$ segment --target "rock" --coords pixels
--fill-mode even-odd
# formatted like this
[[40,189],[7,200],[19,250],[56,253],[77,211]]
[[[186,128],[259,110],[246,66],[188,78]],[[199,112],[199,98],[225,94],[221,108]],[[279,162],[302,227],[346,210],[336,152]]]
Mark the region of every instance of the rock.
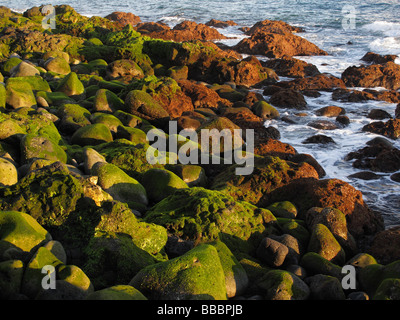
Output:
[[379,286],[376,291],[375,295],[373,296],[373,300],[399,300],[400,298],[400,279],[385,279]]
[[125,83],[129,83],[135,79],[140,79],[144,78],[144,73],[137,63],[132,60],[125,59],[119,60],[114,61],[108,65],[106,70],[107,72],[107,80],[117,80],[121,81]]
[[339,115],[336,119],[335,118],[336,122],[345,127],[349,125],[350,124],[350,120],[349,117],[348,117],[344,115]]
[[42,247],[45,247],[47,249],[55,256],[64,264],[67,264],[67,255],[64,248],[60,242],[55,240],[52,240],[48,242]]
[[386,122],[379,121],[373,122],[364,126],[362,129],[364,131],[371,132],[373,133],[382,135],[394,140],[398,138],[400,135],[400,119],[391,119]]
[[267,300],[307,300],[310,295],[310,290],[306,283],[299,278],[295,275],[289,272],[282,270],[272,270],[268,272],[258,281],[257,286]]
[[308,138],[301,143],[305,144],[323,144],[336,143],[332,138],[325,135],[323,135],[317,134],[319,135],[315,135]]
[[374,64],[384,64],[388,62],[394,62],[397,57],[396,55],[384,55],[377,54],[373,52],[368,52],[360,59],[363,61],[368,62]]
[[124,285],[117,285],[115,286],[96,291],[90,294],[86,298],[86,300],[91,300],[100,301],[105,300],[109,301],[118,300],[118,301],[125,300],[148,300],[145,296],[132,286]]
[[174,194],[163,200],[154,206],[151,210],[146,213],[145,221],[165,226],[171,234],[184,239],[200,242],[214,241],[219,236],[220,240],[226,244],[233,253],[254,251],[261,240],[261,236],[265,230],[264,219],[266,224],[275,219],[269,211],[264,209],[259,210],[248,203],[240,201],[236,201],[231,197],[220,192],[197,187],[178,189]]
[[131,142],[136,145],[139,144],[147,144],[148,142],[146,133],[141,130],[137,128],[126,127],[124,126],[120,126],[117,128],[116,137],[118,139],[125,139]]
[[337,278],[341,280],[343,276],[341,272],[343,268],[333,263],[314,252],[306,252],[301,259],[300,264],[307,272],[310,276],[315,275],[321,274],[331,276]]
[[150,169],[143,174],[141,180],[143,185],[147,192],[150,201],[156,203],[173,194],[176,190],[184,188],[188,188],[187,184],[180,178],[172,172],[167,170],[161,169]]
[[238,24],[231,20],[224,21],[213,19],[212,19],[205,23],[205,25],[217,28],[225,28],[229,26],[235,26]]
[[204,168],[200,166],[196,165],[190,165],[175,164],[177,165],[172,165],[167,167],[167,169],[173,172],[181,178],[188,186],[189,187],[206,187],[207,181],[207,177]]
[[338,129],[338,126],[334,123],[330,121],[326,120],[314,120],[316,121],[312,121],[306,125],[319,130],[334,130]]
[[396,106],[395,113],[395,118],[399,119],[400,117],[400,103]]
[[22,138],[21,143],[21,159],[23,163],[27,163],[31,160],[36,158],[49,160],[54,161],[60,161],[67,164],[68,157],[66,153],[62,147],[57,144],[57,142],[50,138],[43,135],[27,134]]
[[147,120],[156,120],[161,121],[169,118],[168,112],[162,108],[160,104],[156,101],[155,101],[151,95],[143,91],[139,90],[130,91],[126,97],[124,111],[138,116],[143,118]]
[[320,73],[316,66],[313,65],[304,61],[287,56],[283,56],[282,58],[268,60],[262,63],[265,67],[273,69],[278,75],[283,77],[298,78],[302,78],[316,75]]
[[72,134],[79,129],[83,127],[91,124],[90,119],[89,121],[91,115],[89,111],[85,108],[84,108],[77,104],[64,104],[58,108],[56,114],[60,119],[58,126],[59,130],[64,133]]
[[24,61],[23,61],[17,65],[10,70],[10,76],[13,77],[22,77],[35,76],[40,74],[40,72],[32,65]]
[[47,71],[52,72],[63,75],[68,75],[71,71],[70,65],[69,64],[64,58],[60,57],[53,57],[55,58],[50,58],[44,63],[44,67]]
[[315,113],[319,116],[332,117],[337,117],[337,116],[345,114],[346,112],[343,108],[335,106],[329,106],[318,109]]
[[26,253],[29,253],[37,249],[37,247],[52,239],[51,235],[33,218],[29,215],[24,213],[13,211],[0,211],[0,225],[5,226],[13,226],[12,230],[10,232],[1,235],[0,244],[0,256],[3,257],[6,251],[10,249],[16,249]]
[[110,130],[105,124],[99,123],[97,124],[93,124],[85,126],[77,130],[73,135],[71,139],[71,144],[76,144],[82,146],[93,146],[108,142],[114,141]]
[[57,86],[57,91],[65,94],[69,97],[78,99],[84,96],[85,90],[85,89],[82,83],[75,72],[70,72],[70,73],[60,81],[58,87]]
[[125,26],[128,24],[135,26],[139,23],[141,22],[141,18],[131,13],[121,12],[116,11],[104,17],[107,19],[117,22],[122,26],[124,27]]
[[355,267],[358,271],[363,268],[370,265],[379,263],[375,260],[375,258],[369,254],[365,253],[359,253],[349,260],[346,263]]
[[332,99],[341,101],[350,102],[364,102],[369,100],[384,101],[391,103],[400,103],[400,92],[393,90],[381,90],[365,89],[361,91],[359,90],[347,89],[341,88],[339,89],[335,89],[332,94]]
[[400,170],[398,159],[400,155],[400,150],[396,148],[387,141],[377,140],[369,145],[365,147],[354,152],[349,153],[345,158],[345,160],[350,161],[356,159],[353,163],[353,167],[360,169],[364,169],[371,170],[375,172],[394,172]]
[[114,112],[116,111],[124,108],[124,101],[111,91],[106,89],[99,89],[96,93],[94,100],[94,102],[93,111],[98,112]]
[[302,110],[307,108],[307,103],[304,97],[300,92],[290,89],[282,89],[271,95],[269,102],[276,107],[293,109]]
[[345,294],[342,288],[341,282],[335,277],[321,274],[318,274],[311,277],[306,278],[305,281],[309,286],[310,290],[310,298],[317,300],[346,300]]
[[389,118],[393,118],[392,117],[387,111],[380,109],[373,109],[368,113],[367,117],[374,120],[381,120]]
[[246,201],[258,206],[263,207],[274,202],[264,202],[263,198],[274,190],[277,190],[297,179],[308,178],[313,178],[318,179],[318,174],[312,166],[303,162],[298,164],[290,161],[286,161],[276,157],[267,156],[262,159],[256,160],[252,174],[243,179],[243,177],[236,175],[236,165],[230,166],[214,178],[210,188],[221,191],[233,197],[238,200]]
[[62,262],[55,257],[49,250],[43,247],[40,247],[27,264],[22,281],[21,288],[21,292],[33,300],[35,298],[42,288],[42,281],[43,279],[42,268],[46,266],[51,266],[56,268],[62,265]]
[[398,173],[396,173],[390,176],[391,180],[395,181],[396,182],[400,182],[400,174]]
[[285,159],[291,155],[295,155],[296,154],[296,150],[290,145],[286,143],[283,143],[278,140],[272,139],[267,139],[263,141],[261,141],[256,145],[255,146],[254,152],[256,155],[265,156],[274,156],[279,157],[283,159]]
[[267,207],[267,209],[271,211],[276,217],[280,217],[284,218],[295,219],[297,215],[297,209],[291,202],[287,201],[282,201],[284,202],[277,202]]
[[387,230],[382,231],[376,234],[372,241],[371,246],[368,252],[374,257],[381,263],[388,264],[400,259],[400,252],[397,245],[400,241],[400,227],[394,227]]
[[241,264],[237,260],[229,249],[223,242],[219,241],[209,243],[216,248],[219,256],[220,261],[224,271],[227,295],[228,299],[242,294],[246,290],[249,283],[248,277],[245,270]]
[[18,109],[22,107],[31,108],[36,106],[36,99],[31,87],[28,83],[24,82],[16,83],[11,82],[6,84],[6,104],[13,109]]
[[390,90],[398,90],[400,87],[400,66],[392,62],[388,62],[384,64],[377,64],[368,66],[350,67],[345,70],[342,75],[342,79],[348,87],[367,87],[371,88],[376,87],[383,87]]
[[[299,179],[293,181],[287,185],[269,193],[270,194],[264,194],[259,203],[271,203],[279,201],[290,201],[298,208],[298,219],[304,219],[304,213],[312,207],[331,207],[339,210],[346,215],[348,230],[356,239],[362,235],[373,234],[383,229],[382,218],[379,214],[373,211],[363,202],[362,193],[346,182],[336,179],[317,180],[313,179]],[[344,200],[343,195],[346,195]]]
[[132,203],[133,207],[135,202],[146,206],[148,203],[148,199],[146,189],[136,180],[127,175],[127,174],[116,166],[109,164],[101,162],[97,162],[91,169],[92,174],[99,177],[98,184],[101,187],[115,199],[124,203]]
[[373,180],[377,180],[381,178],[381,176],[376,174],[376,173],[371,172],[367,171],[361,171],[363,172],[358,172],[347,177],[352,178],[364,180],[368,181]]
[[369,300],[369,296],[364,292],[353,292],[349,294],[348,293],[347,300],[361,301],[364,301]]
[[4,300],[9,300],[16,299],[20,291],[20,288],[24,271],[23,264],[22,260],[8,260],[0,262],[0,286],[2,289],[0,293],[0,298]]
[[70,63],[71,58],[70,57],[68,53],[63,51],[51,50],[53,51],[48,51],[43,54],[42,58],[45,62],[46,61],[50,58],[54,58],[58,57],[63,58],[66,62]]
[[264,101],[259,101],[255,103],[254,103],[251,109],[253,110],[254,114],[263,119],[264,120],[274,119],[279,117],[280,116],[278,111],[273,107],[266,102]]
[[124,126],[133,128],[138,127],[143,124],[149,124],[146,120],[142,119],[141,118],[125,112],[121,110],[115,111],[113,115],[118,118],[122,122]]
[[219,258],[218,253],[214,246],[204,244],[196,247],[180,257],[175,258],[168,261],[152,265],[143,269],[133,278],[129,284],[137,289],[150,299],[171,299],[175,300],[204,299],[226,300],[227,296],[224,271]]
[[13,163],[3,158],[0,158],[0,186],[7,186],[16,184],[18,181],[18,172],[16,168],[13,164]]
[[291,89],[299,91],[307,91],[311,90],[324,91],[330,92],[337,88],[346,89],[346,85],[345,85],[344,81],[330,74],[323,73],[314,76],[303,78],[296,79],[288,81],[282,81],[276,84],[276,85],[286,89]]
[[88,148],[85,148],[83,153],[84,159],[84,165],[85,173],[89,175],[91,174],[91,171],[94,165],[99,162],[104,163],[106,163],[105,157],[104,157],[98,153],[98,152],[91,148],[87,147]]
[[167,76],[175,80],[176,81],[183,80],[187,80],[188,78],[188,72],[189,70],[187,66],[176,66],[169,68],[166,73]]
[[284,56],[302,56],[327,55],[327,53],[305,39],[290,32],[278,33],[273,33],[262,30],[257,32],[253,32],[249,38],[246,38],[240,41],[234,48],[237,52],[253,55],[263,55],[272,58],[280,58]]
[[318,254],[327,260],[337,264],[342,265],[345,261],[345,253],[338,242],[326,226],[322,224],[316,224],[313,229],[307,251],[314,252]]
[[269,266],[276,268],[282,266],[289,252],[289,250],[287,246],[277,241],[270,238],[264,238],[257,249],[256,254],[258,258]]
[[113,134],[117,133],[119,127],[123,126],[122,122],[116,117],[114,115],[101,112],[96,112],[98,113],[93,113],[90,118],[92,124],[96,124],[100,123],[106,125]]

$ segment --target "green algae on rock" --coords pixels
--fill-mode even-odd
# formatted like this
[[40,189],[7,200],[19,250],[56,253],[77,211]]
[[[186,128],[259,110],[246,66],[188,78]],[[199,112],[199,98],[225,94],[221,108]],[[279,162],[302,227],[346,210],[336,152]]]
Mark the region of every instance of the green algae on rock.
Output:
[[131,280],[129,284],[137,289],[150,299],[173,300],[226,300],[227,296],[224,271],[219,258],[217,250],[211,245],[204,244],[194,248],[183,255],[165,262],[154,264],[144,268]]
[[77,130],[72,136],[71,140],[72,144],[76,144],[82,146],[94,146],[105,143],[105,142],[109,142],[113,141],[112,133],[109,128],[105,125],[101,123],[96,123],[98,124],[93,124],[85,126]]
[[126,300],[148,300],[140,291],[131,286],[125,285],[117,285],[111,287],[96,291],[87,296],[86,300],[94,300],[98,301],[105,300],[115,300],[119,301]]

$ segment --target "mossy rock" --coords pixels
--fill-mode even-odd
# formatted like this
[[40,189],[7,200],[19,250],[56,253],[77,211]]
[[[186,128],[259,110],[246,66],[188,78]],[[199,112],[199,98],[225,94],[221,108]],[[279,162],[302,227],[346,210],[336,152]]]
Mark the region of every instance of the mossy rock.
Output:
[[42,272],[42,268],[46,266],[53,266],[55,269],[63,263],[55,257],[49,250],[41,246],[34,255],[29,262],[26,267],[22,281],[21,292],[33,300],[42,288],[42,281],[44,276]]
[[108,114],[100,112],[97,112],[91,115],[91,121],[93,124],[97,123],[101,123],[105,125],[109,128],[111,132],[116,133],[117,133],[119,127],[123,125],[121,121],[116,117],[111,114]]
[[334,263],[339,265],[343,265],[345,261],[345,253],[341,246],[330,231],[325,225],[321,224],[314,225],[307,250],[310,252],[314,252],[320,255],[324,258]]
[[310,291],[306,283],[303,282],[300,278],[293,274],[287,271],[283,270],[271,270],[262,277],[258,282],[257,286],[261,291],[267,300],[307,300],[310,294]]
[[166,169],[170,170],[180,177],[189,187],[206,187],[207,183],[207,177],[204,168],[200,166],[196,165],[189,165],[177,164],[175,165],[166,165]]
[[63,57],[57,56],[55,57],[50,58],[44,63],[44,67],[47,71],[52,72],[63,75],[68,75],[71,71],[71,69],[69,63]]
[[0,256],[1,258],[8,249],[17,249],[28,253],[35,249],[39,246],[52,239],[51,235],[32,217],[28,214],[16,211],[0,211]]
[[343,276],[341,267],[335,264],[324,258],[320,255],[314,252],[308,252],[301,258],[300,265],[306,269],[307,273],[311,275],[318,274],[323,274],[332,276],[337,278],[341,280]]
[[46,101],[49,105],[50,106],[59,106],[63,104],[74,104],[77,102],[76,101],[65,94],[66,93],[60,92],[50,92],[40,91],[36,93],[36,97],[41,97],[46,100]]
[[93,285],[88,277],[83,271],[82,269],[77,266],[73,265],[60,265],[57,269],[57,279],[65,281],[75,287],[85,295],[92,293],[94,289]]
[[83,84],[79,79],[76,73],[74,72],[70,72],[67,76],[62,79],[59,83],[56,91],[61,92],[65,94],[69,97],[76,98],[78,99],[84,97],[85,89]]
[[13,57],[9,59],[3,64],[2,72],[7,76],[10,76],[10,73],[13,68],[21,63],[22,61],[21,59],[16,57]]
[[254,103],[252,107],[251,108],[255,115],[256,115],[264,120],[269,120],[279,118],[280,115],[278,110],[266,102],[264,101],[259,101],[255,103]]
[[13,163],[3,158],[0,158],[0,186],[8,186],[16,184],[18,181],[18,172],[16,168]]
[[135,202],[140,204],[147,205],[148,201],[146,190],[138,181],[128,175],[122,170],[113,164],[98,162],[93,166],[91,171],[93,175],[98,176],[98,184],[115,199],[124,202],[128,203]]
[[267,207],[276,217],[280,217],[284,218],[295,219],[297,215],[297,209],[295,205],[288,201],[284,201],[282,202],[278,202],[271,205]]
[[45,136],[34,134],[26,134],[21,141],[21,148],[22,162],[27,163],[31,160],[37,158],[56,161],[60,161],[67,164],[68,157],[64,149],[51,139]]
[[108,301],[111,300],[111,301],[115,300],[119,301],[130,300],[148,300],[140,291],[131,286],[125,285],[117,285],[111,287],[96,291],[88,296],[85,300],[93,300],[100,301],[104,300]]
[[5,120],[0,122],[0,140],[7,143],[14,144],[18,144],[23,136],[27,133],[26,132],[15,120],[11,119],[7,119]]
[[0,108],[5,108],[6,106],[6,89],[4,85],[0,83]]
[[11,69],[10,74],[11,77],[23,77],[38,76],[40,73],[38,69],[34,66],[24,61],[23,61]]
[[0,285],[1,289],[0,294],[0,299],[5,300],[9,300],[16,299],[19,293],[23,275],[24,271],[24,266],[22,260],[9,260],[0,262]]
[[178,189],[174,194],[161,201],[146,213],[145,221],[155,223],[166,227],[169,233],[179,237],[197,242],[206,242],[216,240],[220,240],[224,242],[235,255],[239,252],[254,252],[256,247],[267,229],[266,212],[246,202],[236,201],[231,197],[222,193],[217,191],[213,191],[198,187]]
[[96,123],[98,124],[93,124],[85,126],[77,130],[73,135],[71,139],[71,144],[76,144],[82,146],[95,146],[104,143],[113,141],[113,137],[111,132],[109,128],[105,125],[101,123]]
[[119,110],[114,113],[114,116],[121,120],[124,126],[134,128],[140,126],[144,124],[149,124],[149,122],[139,117],[128,113],[121,110]]
[[161,262],[144,268],[128,284],[136,288],[150,299],[173,300],[226,300],[227,296],[224,271],[219,258],[217,250],[213,246],[204,244],[194,248],[181,256],[165,262]]
[[142,117],[146,120],[158,120],[165,121],[165,119],[169,119],[169,114],[159,103],[155,101],[151,95],[144,91],[140,90],[131,90],[127,95],[125,99],[124,111]]
[[224,271],[227,294],[228,298],[231,298],[238,295],[242,294],[247,288],[249,281],[246,271],[229,249],[223,242],[219,241],[216,241],[209,243],[216,248]]
[[42,91],[47,92],[51,92],[51,89],[47,81],[40,76],[32,76],[28,77],[19,76],[19,77],[8,78],[6,85],[12,86],[13,87],[17,87],[23,82],[28,83],[33,91],[33,92]]
[[61,120],[58,126],[60,131],[71,134],[76,133],[74,132],[83,127],[91,124],[90,119],[91,113],[85,108],[77,104],[64,104],[56,110],[56,114]]
[[278,223],[280,228],[284,234],[288,234],[294,237],[305,247],[308,245],[310,238],[311,235],[307,228],[306,228],[300,223],[294,220],[279,222],[278,218]]
[[372,300],[400,300],[400,279],[398,278],[389,278],[384,280],[383,280],[377,289],[375,295],[374,295]]
[[141,270],[147,266],[152,265],[158,262],[152,255],[136,246],[129,236],[123,233],[101,232],[97,232],[94,237],[90,240],[88,246],[84,249],[86,260],[82,268],[92,281],[96,290],[102,289],[122,283],[127,283]]
[[96,93],[94,100],[94,110],[97,111],[102,111],[113,112],[124,108],[124,101],[111,91],[106,89],[99,89]]
[[185,188],[188,188],[187,184],[180,178],[172,172],[164,169],[150,169],[144,173],[141,178],[141,181],[147,192],[150,201],[156,203],[173,194],[177,190]]
[[176,66],[172,67],[167,70],[166,75],[167,76],[177,81],[180,80],[187,80],[189,71],[188,67],[184,65],[185,66]]
[[123,170],[129,175],[139,181],[141,174],[152,168],[163,168],[163,165],[159,164],[153,164],[149,163],[146,156],[149,146],[140,144],[135,146],[134,143],[124,139],[120,139],[113,142],[108,143],[104,143],[93,148],[105,157],[107,162],[111,163]]
[[84,156],[84,163],[85,173],[89,175],[91,175],[91,171],[94,165],[99,162],[103,162],[106,163],[106,159],[95,150],[91,148],[87,147],[85,147],[83,152]]
[[22,108],[23,107],[27,108],[31,108],[36,106],[36,99],[30,84],[26,82],[12,82],[6,85],[6,105],[14,109]]
[[128,127],[121,125],[123,126],[119,126],[116,134],[116,138],[119,139],[125,139],[131,142],[136,145],[139,144],[148,144],[147,136],[146,133],[141,130],[137,128]]
[[45,52],[42,57],[43,60],[46,61],[50,58],[55,58],[57,57],[62,58],[68,63],[70,62],[70,58],[69,54],[63,51],[52,50],[52,51]]
[[359,269],[361,269],[369,265],[376,264],[378,264],[377,260],[372,256],[370,254],[364,253],[359,253],[346,262],[346,265],[351,265]]

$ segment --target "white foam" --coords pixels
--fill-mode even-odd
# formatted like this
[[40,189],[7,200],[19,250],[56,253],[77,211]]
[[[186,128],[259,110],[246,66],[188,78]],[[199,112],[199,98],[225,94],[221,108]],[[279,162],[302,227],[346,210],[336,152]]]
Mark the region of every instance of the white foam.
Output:
[[372,23],[360,27],[366,31],[368,31],[376,33],[380,33],[387,37],[400,37],[400,23],[396,23],[384,21],[376,21]]

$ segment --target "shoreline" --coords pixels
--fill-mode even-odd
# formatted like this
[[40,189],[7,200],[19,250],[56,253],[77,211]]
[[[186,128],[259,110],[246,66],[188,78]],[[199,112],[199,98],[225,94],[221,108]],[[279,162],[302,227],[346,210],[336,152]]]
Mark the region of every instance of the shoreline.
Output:
[[[297,137],[324,143],[330,130],[345,130],[356,115],[346,104],[386,101],[397,106],[389,116],[379,109],[361,129],[377,138],[367,145],[355,146],[347,157],[365,171],[390,174],[392,181],[398,181],[396,158],[400,151],[392,144],[400,135],[400,69],[393,56],[370,53],[361,59],[372,59],[363,66],[345,68],[340,77],[320,72],[316,66],[296,58],[300,56],[329,57],[327,52],[300,36],[302,30],[282,21],[263,20],[244,30],[246,36],[231,48],[217,42],[227,38],[215,25],[233,25],[234,21],[213,21],[203,24],[185,20],[172,28],[163,23],[143,22],[134,14],[115,12],[106,17],[84,17],[68,6],[55,6],[57,29],[43,31],[41,8],[35,7],[19,15],[1,7],[2,25],[0,36],[0,128],[1,146],[0,227],[11,223],[15,228],[0,238],[0,259],[8,275],[18,269],[21,275],[8,284],[0,277],[3,299],[118,299],[127,298],[137,300],[189,299],[312,300],[322,295],[326,300],[388,299],[397,286],[390,282],[400,260],[400,254],[393,244],[400,240],[398,228],[385,229],[382,216],[367,205],[361,192],[350,183],[327,175],[322,164],[309,154],[298,152],[280,132],[281,127],[290,124],[316,129],[318,134]],[[251,174],[242,176],[235,173],[241,164],[183,163],[172,146],[185,142],[197,151],[202,150],[194,141],[177,140],[174,134],[159,136],[170,149],[157,151],[165,161],[152,163],[145,157],[156,148],[149,143],[149,133],[166,131],[172,121],[176,128],[192,130],[196,135],[205,130],[236,132],[251,130],[254,136],[231,137],[233,144],[217,145],[221,159],[225,151],[236,157],[238,151],[253,159]],[[57,275],[58,289],[52,292],[41,287],[41,268],[50,264]],[[359,283],[357,288],[342,288],[344,266],[351,266]],[[323,95],[332,95],[344,107],[324,105]],[[321,283],[327,280],[333,291],[327,293]],[[322,106],[311,105],[322,96]],[[286,286],[288,276],[296,289]],[[386,87],[385,92],[374,90],[378,86]],[[252,152],[242,146],[254,145]]]

